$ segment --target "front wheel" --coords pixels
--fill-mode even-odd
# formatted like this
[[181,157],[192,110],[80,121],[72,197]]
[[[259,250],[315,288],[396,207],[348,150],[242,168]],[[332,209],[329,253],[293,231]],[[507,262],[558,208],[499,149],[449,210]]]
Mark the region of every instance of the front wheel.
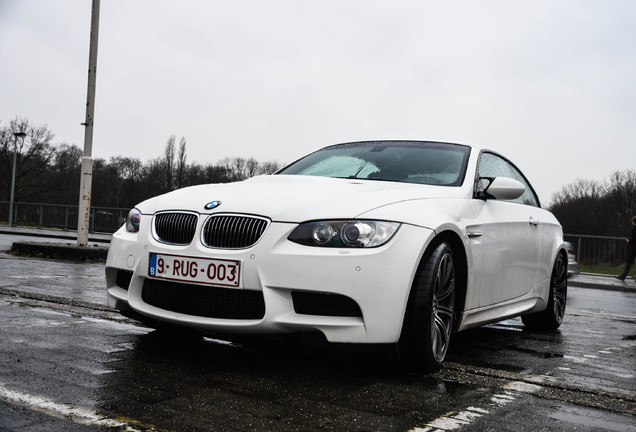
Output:
[[442,242],[429,255],[425,256],[417,272],[410,296],[401,337],[397,345],[398,361],[405,369],[429,372],[439,369],[447,353],[453,328],[456,284],[454,255],[449,243]]
[[555,261],[551,276],[548,303],[546,309],[543,311],[522,316],[522,320],[525,326],[531,329],[542,330],[553,330],[558,328],[562,323],[565,313],[567,298],[567,260],[563,254],[559,254]]

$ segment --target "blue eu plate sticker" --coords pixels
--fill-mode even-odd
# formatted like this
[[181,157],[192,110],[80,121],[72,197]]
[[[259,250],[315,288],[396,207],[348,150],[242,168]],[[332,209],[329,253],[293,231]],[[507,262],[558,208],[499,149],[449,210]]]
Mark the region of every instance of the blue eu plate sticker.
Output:
[[156,276],[156,272],[157,254],[153,253],[150,253],[149,258],[149,275],[152,276]]

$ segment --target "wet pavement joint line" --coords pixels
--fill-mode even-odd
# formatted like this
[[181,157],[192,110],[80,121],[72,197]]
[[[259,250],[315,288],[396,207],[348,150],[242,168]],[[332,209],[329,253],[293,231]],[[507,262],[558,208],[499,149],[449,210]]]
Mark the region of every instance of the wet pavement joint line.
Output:
[[53,417],[62,418],[81,425],[114,428],[131,432],[160,432],[153,425],[147,425],[135,420],[122,418],[118,419],[111,418],[89,409],[58,403],[41,396],[37,396],[11,389],[0,383],[0,400],[16,405],[20,405]]
[[8,296],[40,301],[56,304],[59,304],[85,308],[95,310],[106,312],[117,312],[117,310],[108,306],[84,301],[35,293],[14,289],[7,289],[4,287],[0,287],[0,295],[4,295]]
[[[546,389],[552,389],[562,391],[599,396],[631,402],[636,402],[636,392],[629,392],[616,389],[611,389],[596,387],[587,389],[572,383],[567,383],[563,381],[557,381],[552,377],[542,376],[551,379],[538,379],[536,375],[529,375],[525,376],[509,372],[480,367],[463,365],[454,362],[446,361],[443,368],[463,372],[467,372],[476,376],[480,376],[488,378],[494,378],[514,382],[516,381],[539,386],[541,390]],[[442,373],[436,373],[443,379]]]
[[636,315],[631,315],[597,310],[585,309],[572,309],[567,313],[576,316],[588,316],[597,318],[601,317],[602,318],[615,319],[634,320],[636,319]]
[[87,302],[73,301],[64,301],[60,298],[34,294],[26,293],[28,295],[22,295],[22,293],[11,292],[12,290],[3,290],[0,286],[0,299],[8,302],[57,311],[64,313],[78,313],[81,315],[92,316],[108,320],[114,322],[127,323],[141,326],[138,322],[123,316],[117,312],[105,306]]

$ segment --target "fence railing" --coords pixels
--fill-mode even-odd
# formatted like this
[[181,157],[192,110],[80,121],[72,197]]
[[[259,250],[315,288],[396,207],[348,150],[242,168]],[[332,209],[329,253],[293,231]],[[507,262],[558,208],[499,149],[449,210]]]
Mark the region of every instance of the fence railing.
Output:
[[[13,226],[60,229],[72,231],[77,230],[78,214],[78,206],[35,203],[14,203]],[[129,209],[101,207],[90,207],[90,222],[89,231],[97,233],[115,233],[125,222]],[[0,201],[0,224],[8,224],[10,203],[5,201]]]
[[572,244],[575,253],[579,264],[579,271],[592,273],[611,274],[618,275],[623,271],[627,256],[626,241],[625,237],[596,236],[588,235],[565,234],[564,239]]

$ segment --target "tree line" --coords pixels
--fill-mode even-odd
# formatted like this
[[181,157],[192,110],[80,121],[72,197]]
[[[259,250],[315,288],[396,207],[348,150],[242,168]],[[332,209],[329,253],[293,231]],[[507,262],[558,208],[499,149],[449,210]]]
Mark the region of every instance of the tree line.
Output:
[[[253,158],[226,157],[214,163],[201,164],[187,161],[187,142],[183,136],[178,143],[175,136],[170,136],[166,143],[163,154],[152,160],[143,162],[136,158],[118,156],[107,159],[97,158],[93,160],[92,193],[91,206],[129,208],[141,201],[156,195],[187,186],[206,183],[223,183],[243,180],[255,175],[272,173],[282,166],[276,161],[260,162]],[[83,150],[74,144],[54,143],[54,134],[48,127],[35,125],[23,118],[16,118],[7,124],[0,123],[0,201],[10,201],[14,147],[17,143],[14,201],[19,202],[74,205],[78,203]],[[15,132],[26,132],[25,139],[15,138]]]
[[629,169],[622,171],[616,171],[607,179],[600,181],[578,179],[574,182],[562,187],[561,191],[553,195],[550,209],[560,222],[565,233],[572,234],[608,236],[627,236],[631,230],[630,220],[636,213],[636,171]]
[[[143,162],[139,159],[119,156],[106,159],[93,159],[92,206],[128,208],[147,198],[176,189],[196,184],[233,182],[261,174],[272,173],[281,167],[278,162],[259,162],[253,158],[226,157],[214,163],[202,164],[187,161],[187,140],[182,137],[178,143],[175,136],[170,136],[166,143],[163,154],[152,160]],[[54,143],[54,133],[45,126],[37,126],[22,118],[16,118],[8,124],[0,124],[0,201],[9,201],[14,145],[17,142],[15,202],[23,202],[77,205],[79,196],[82,150],[75,145]],[[570,234],[622,236],[631,229],[629,221],[636,212],[636,170],[615,171],[607,180],[599,181],[580,179],[563,187],[561,191],[553,195],[550,209],[561,223],[565,232]],[[27,136],[14,142],[14,132],[24,131]]]

